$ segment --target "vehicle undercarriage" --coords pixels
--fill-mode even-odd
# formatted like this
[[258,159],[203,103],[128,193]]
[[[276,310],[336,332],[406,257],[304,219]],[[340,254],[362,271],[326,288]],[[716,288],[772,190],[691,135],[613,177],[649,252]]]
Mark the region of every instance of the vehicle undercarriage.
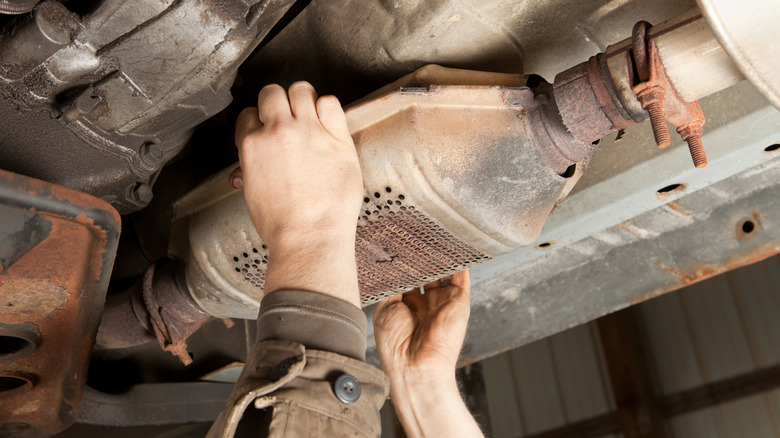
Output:
[[60,1],[0,0],[0,421],[0,437],[52,436],[71,426],[85,437],[106,427],[168,427],[212,421],[224,404],[254,338],[254,321],[262,294],[267,251],[251,225],[241,193],[228,186],[227,176],[237,162],[232,129],[239,111],[254,104],[262,85],[309,80],[320,94],[334,94],[343,103],[364,171],[365,199],[357,230],[361,295],[369,317],[374,302],[469,266],[473,272],[472,318],[461,362],[473,362],[717,274],[780,253],[780,205],[775,194],[780,181],[780,73],[773,21],[780,12],[767,0],[746,8],[730,0],[595,1],[344,0],[340,1],[248,0]]

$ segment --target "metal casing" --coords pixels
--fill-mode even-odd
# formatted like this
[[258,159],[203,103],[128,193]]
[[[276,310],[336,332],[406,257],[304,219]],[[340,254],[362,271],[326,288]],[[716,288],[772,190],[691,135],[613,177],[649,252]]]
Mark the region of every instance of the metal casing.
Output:
[[[482,86],[399,87],[347,109],[347,117],[363,170],[365,193],[363,211],[357,222],[357,252],[359,281],[364,305],[415,287],[534,242],[550,212],[578,180],[584,166],[573,165],[563,177],[553,169],[564,161],[550,136],[538,133],[555,131],[545,100],[526,87]],[[177,203],[175,217],[187,223],[189,249],[173,248],[174,255],[187,258],[187,284],[196,300],[208,312],[221,317],[255,318],[259,306],[268,254],[250,220],[243,194],[228,187],[230,168],[213,178]],[[561,124],[557,136],[567,136]]]

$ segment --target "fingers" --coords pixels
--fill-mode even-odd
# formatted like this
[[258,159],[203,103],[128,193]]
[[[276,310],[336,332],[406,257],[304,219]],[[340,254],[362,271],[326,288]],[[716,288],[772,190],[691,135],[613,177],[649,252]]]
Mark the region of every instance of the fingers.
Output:
[[317,100],[316,105],[317,114],[321,124],[330,134],[339,139],[346,140],[351,139],[344,112],[337,98],[333,96],[322,96]]
[[425,285],[424,288],[428,297],[429,305],[432,309],[455,299],[468,303],[470,295],[470,276],[468,270],[464,270]]
[[262,125],[271,125],[293,117],[300,120],[318,117],[321,124],[330,134],[339,139],[346,140],[351,138],[343,109],[337,98],[333,96],[323,96],[318,99],[316,91],[308,82],[300,81],[292,84],[287,92],[280,86],[276,84],[267,85],[261,90],[258,96],[258,118]]
[[292,115],[290,104],[287,93],[282,87],[276,84],[270,84],[262,88],[258,96],[258,102],[259,120],[265,125],[271,125],[290,119]]
[[427,292],[434,289],[441,287],[442,279],[441,279],[434,281],[425,285],[424,286],[424,290]]
[[307,82],[302,81],[293,83],[290,87],[288,92],[291,111],[294,118],[301,120],[305,119],[310,120],[316,120],[317,114],[316,106],[317,94],[314,88]]
[[239,115],[236,122],[235,139],[236,145],[240,150],[246,137],[253,132],[261,128],[263,125],[260,121],[257,108],[244,108]]
[[406,292],[402,294],[402,300],[409,308],[413,314],[417,315],[419,319],[424,319],[425,315],[426,315],[429,308],[428,304],[428,300],[426,296],[422,295],[419,290],[411,290],[413,291]]
[[395,295],[378,302],[375,309],[375,318],[385,312],[387,307],[393,303],[401,301],[401,295]]
[[409,308],[402,300],[402,295],[399,294],[378,302],[372,318],[378,347],[380,347],[380,338],[385,339],[398,335],[404,337],[409,335],[402,332],[414,329],[407,324],[414,324],[414,317]]
[[450,301],[452,300],[468,304],[470,300],[470,274],[468,269],[456,273],[449,277],[448,277],[451,283],[450,285],[442,288],[438,298],[443,302]]
[[469,269],[463,269],[465,270],[456,273],[451,276],[451,284],[458,287],[464,291],[466,295],[470,295],[471,284],[470,279],[470,273]]
[[236,189],[243,189],[243,172],[241,167],[238,167],[232,171],[229,177],[229,182],[232,187]]

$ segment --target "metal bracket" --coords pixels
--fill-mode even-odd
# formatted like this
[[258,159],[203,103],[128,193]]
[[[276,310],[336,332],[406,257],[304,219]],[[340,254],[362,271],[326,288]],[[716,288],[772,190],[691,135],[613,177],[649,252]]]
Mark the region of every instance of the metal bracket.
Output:
[[677,131],[688,145],[694,164],[698,168],[703,168],[708,164],[701,140],[703,126],[706,121],[698,101],[686,102],[679,96],[665,70],[656,45],[646,32],[652,26],[644,21],[640,21],[634,27],[632,33],[632,58],[634,70],[636,74],[635,83],[632,88],[643,109],[648,111],[656,142],[659,147],[664,148],[670,145],[671,141],[666,122],[677,126]]

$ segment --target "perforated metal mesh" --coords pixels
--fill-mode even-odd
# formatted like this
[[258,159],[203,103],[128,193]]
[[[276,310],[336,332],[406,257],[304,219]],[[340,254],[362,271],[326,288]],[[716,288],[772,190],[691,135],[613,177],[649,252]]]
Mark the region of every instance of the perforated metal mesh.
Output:
[[[380,191],[369,193],[364,199],[363,210],[358,221],[356,251],[361,299],[364,306],[385,298],[420,286],[486,260],[490,258],[449,233],[416,208],[406,204],[404,194],[395,194],[390,186]],[[259,288],[263,287],[268,258],[266,249],[263,245],[233,256],[235,270],[246,281]]]
[[403,194],[395,194],[391,187],[385,187],[382,192],[375,192],[364,198],[364,211],[358,223],[357,244],[358,271],[362,301],[364,305],[414,288],[461,270],[468,266],[484,261],[489,257],[464,243],[446,231],[413,206],[407,205]]
[[237,273],[243,276],[244,280],[261,289],[263,288],[265,279],[265,273],[268,261],[267,248],[264,244],[251,248],[245,252],[233,256],[234,268]]

